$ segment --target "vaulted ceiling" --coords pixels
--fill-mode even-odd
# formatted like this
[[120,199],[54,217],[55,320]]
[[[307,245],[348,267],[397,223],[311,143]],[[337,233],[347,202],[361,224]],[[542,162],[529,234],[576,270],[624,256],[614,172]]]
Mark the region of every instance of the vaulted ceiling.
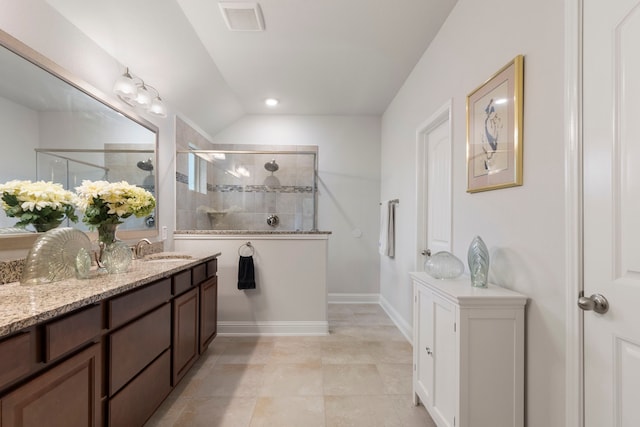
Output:
[[[259,0],[265,25],[265,31],[232,31],[228,29],[216,0],[45,0],[54,8],[112,56],[159,90],[166,102],[212,135],[244,114],[378,115],[382,114],[437,32],[457,0]],[[279,107],[271,109],[265,106],[264,99],[269,97],[280,99]],[[228,3],[247,3],[232,0]]]

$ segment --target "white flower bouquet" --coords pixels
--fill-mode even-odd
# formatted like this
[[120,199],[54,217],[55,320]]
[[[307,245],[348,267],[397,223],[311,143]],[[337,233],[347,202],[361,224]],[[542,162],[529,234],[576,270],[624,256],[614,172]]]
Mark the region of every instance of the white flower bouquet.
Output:
[[42,181],[32,182],[28,180],[13,180],[0,185],[1,204],[8,217],[15,217],[21,219],[16,223],[17,227],[23,228],[30,224],[38,231],[47,231],[60,225],[65,217],[75,222],[79,219],[75,213],[77,201],[75,194],[64,189],[61,184]]

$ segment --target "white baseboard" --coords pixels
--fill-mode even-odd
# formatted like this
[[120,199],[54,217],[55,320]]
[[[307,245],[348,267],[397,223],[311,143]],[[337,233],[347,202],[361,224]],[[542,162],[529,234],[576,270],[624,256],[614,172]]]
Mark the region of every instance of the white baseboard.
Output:
[[[261,322],[241,321],[218,321],[218,335],[223,336],[323,336],[329,334],[328,322],[322,321],[265,321]],[[328,295],[328,303],[333,304],[379,304],[409,342],[412,343],[413,333],[412,325],[406,322],[384,297],[379,294],[359,294],[333,293]]]
[[412,325],[406,322],[402,317],[391,305],[381,294],[380,297],[380,305],[385,311],[390,318],[398,328],[408,341],[408,342],[412,344],[413,336],[413,329]]
[[380,300],[380,295],[367,293],[368,294],[346,293],[328,293],[328,304],[379,304]]
[[223,336],[320,336],[329,335],[328,322],[324,321],[264,321],[260,322],[240,321],[218,321],[218,335]]

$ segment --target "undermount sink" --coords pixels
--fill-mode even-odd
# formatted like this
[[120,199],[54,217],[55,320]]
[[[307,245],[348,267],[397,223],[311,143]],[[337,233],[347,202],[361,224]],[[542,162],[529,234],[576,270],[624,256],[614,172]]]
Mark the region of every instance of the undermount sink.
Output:
[[192,259],[193,257],[192,255],[180,253],[162,252],[160,253],[156,253],[147,255],[142,258],[142,261],[148,262],[155,261],[176,261],[188,259]]

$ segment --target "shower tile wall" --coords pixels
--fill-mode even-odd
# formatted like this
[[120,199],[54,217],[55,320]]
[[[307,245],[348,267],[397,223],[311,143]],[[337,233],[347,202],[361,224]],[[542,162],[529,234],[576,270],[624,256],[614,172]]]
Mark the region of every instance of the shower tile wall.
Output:
[[[253,153],[247,154],[227,153],[224,160],[209,158],[207,165],[207,194],[189,190],[188,155],[180,152],[177,158],[177,228],[183,230],[197,229],[202,230],[301,230],[305,231],[314,229],[314,174],[315,160],[312,154],[261,154]],[[317,147],[261,146],[257,150],[317,151]],[[280,224],[275,228],[267,225],[267,217],[272,214],[279,216]],[[246,150],[247,146],[238,145],[232,146],[212,146],[216,150]],[[265,169],[264,164],[274,159],[280,168],[273,173]],[[245,168],[248,176],[235,176],[228,170],[237,171],[239,167]],[[274,186],[274,181],[279,181],[279,186]]]

